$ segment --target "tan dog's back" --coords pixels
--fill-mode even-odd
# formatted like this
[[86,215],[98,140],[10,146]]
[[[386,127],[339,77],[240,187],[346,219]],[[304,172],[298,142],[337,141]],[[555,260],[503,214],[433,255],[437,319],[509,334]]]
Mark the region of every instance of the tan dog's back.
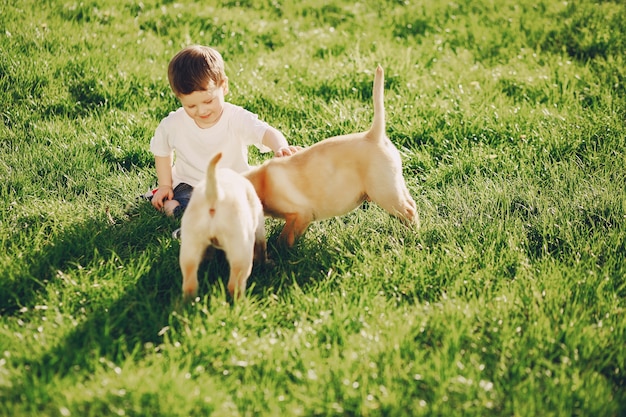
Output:
[[281,236],[290,246],[306,228],[310,222],[344,214],[354,209],[366,199],[371,199],[391,213],[413,222],[417,222],[415,206],[403,181],[400,154],[385,134],[384,93],[384,76],[382,67],[377,66],[373,91],[374,112],[373,123],[368,131],[334,137],[319,142],[289,157],[272,159],[244,174],[253,184],[262,202],[266,214],[285,219],[286,223]]

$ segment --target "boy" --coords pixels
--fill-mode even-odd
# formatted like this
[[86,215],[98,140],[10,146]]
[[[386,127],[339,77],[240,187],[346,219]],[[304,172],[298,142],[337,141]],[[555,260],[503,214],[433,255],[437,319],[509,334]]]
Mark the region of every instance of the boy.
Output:
[[[162,210],[169,216],[181,216],[188,203],[193,189],[205,176],[205,171],[210,158],[220,151],[223,155],[221,165],[242,173],[249,169],[247,146],[256,145],[262,152],[273,151],[275,156],[289,156],[300,148],[290,146],[281,132],[262,121],[256,115],[241,107],[225,102],[224,96],[228,94],[228,79],[225,73],[224,62],[218,51],[206,46],[194,45],[185,48],[173,57],[168,66],[168,78],[172,90],[183,106],[171,113],[160,122],[150,143],[150,150],[154,154],[158,185],[151,199],[152,204],[157,210]],[[174,164],[174,151],[177,158]]]

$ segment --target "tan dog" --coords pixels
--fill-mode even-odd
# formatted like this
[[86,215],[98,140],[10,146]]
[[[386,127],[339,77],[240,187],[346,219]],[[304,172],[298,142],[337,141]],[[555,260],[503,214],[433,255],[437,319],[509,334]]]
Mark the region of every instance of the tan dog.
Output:
[[410,195],[403,178],[400,154],[385,134],[384,93],[384,76],[382,66],[377,66],[373,90],[374,116],[371,128],[365,132],[338,136],[321,141],[288,157],[272,159],[244,174],[252,183],[268,216],[285,219],[286,223],[278,239],[290,246],[302,235],[311,222],[345,214],[358,206],[366,199],[372,200],[393,215],[419,226],[419,218],[416,212],[416,204]]
[[179,260],[183,278],[182,289],[185,300],[196,296],[198,287],[197,271],[207,249],[211,246],[224,251],[230,267],[228,290],[230,294],[236,297],[244,295],[247,280],[252,271],[253,260],[262,263],[266,260],[266,246],[264,220],[262,206],[251,184],[239,174],[229,169],[217,169],[217,164],[223,154],[217,153],[209,163],[205,180],[195,188],[181,221],[181,243]]

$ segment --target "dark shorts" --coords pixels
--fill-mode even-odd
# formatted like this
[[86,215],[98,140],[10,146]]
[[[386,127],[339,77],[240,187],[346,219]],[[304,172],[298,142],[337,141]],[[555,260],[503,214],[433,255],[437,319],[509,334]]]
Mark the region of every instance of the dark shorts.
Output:
[[174,189],[174,195],[173,200],[178,201],[180,205],[174,209],[173,213],[175,217],[180,217],[183,213],[187,206],[191,197],[193,191],[193,187],[188,184],[184,183],[179,183]]

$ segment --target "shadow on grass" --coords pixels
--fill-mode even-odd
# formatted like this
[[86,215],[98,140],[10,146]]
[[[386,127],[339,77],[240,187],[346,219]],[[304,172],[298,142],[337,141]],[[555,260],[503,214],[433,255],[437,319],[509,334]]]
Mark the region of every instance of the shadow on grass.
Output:
[[[76,297],[85,301],[65,300],[63,308],[69,310],[71,315],[83,314],[84,319],[53,347],[34,360],[25,360],[23,378],[14,381],[14,395],[19,396],[24,393],[19,389],[27,380],[51,382],[55,377],[62,377],[72,372],[90,372],[103,359],[116,362],[130,355],[136,355],[146,343],[161,343],[160,329],[168,325],[169,318],[180,297],[178,263],[178,243],[171,240],[172,221],[154,213],[154,209],[138,205],[123,219],[111,222],[111,218],[105,215],[100,219],[78,224],[57,236],[53,242],[37,254],[31,268],[31,274],[41,280],[26,280],[32,288],[18,287],[18,291],[26,295],[27,299],[19,299],[20,305],[27,305],[36,301],[46,284],[76,286]],[[111,274],[116,279],[123,278],[124,282],[112,283],[113,290],[104,291],[93,287],[89,282],[57,283],[64,276],[58,271],[82,269],[81,265],[110,264],[109,257],[115,257],[116,261],[112,268],[119,266],[129,273],[127,277],[119,273]],[[15,313],[17,305],[4,304],[4,311]],[[103,283],[106,276],[97,276]]]
[[40,293],[46,291],[46,286],[62,277],[62,271],[80,269],[98,260],[106,263],[106,258],[115,255],[122,261],[132,263],[132,259],[147,251],[155,251],[157,238],[161,236],[168,237],[174,225],[165,220],[152,209],[143,205],[137,205],[132,208],[125,219],[115,221],[104,212],[98,219],[91,219],[87,222],[73,224],[59,232],[50,230],[45,225],[46,220],[36,216],[28,221],[34,229],[40,228],[39,233],[53,236],[47,245],[38,250],[34,249],[16,264],[19,264],[9,277],[0,282],[0,315],[9,316],[24,308],[28,308],[38,301]]
[[[114,283],[114,289],[103,293],[82,281],[77,287],[78,298],[85,298],[85,304],[67,299],[63,309],[78,312],[84,307],[83,319],[56,344],[38,357],[25,359],[19,364],[25,371],[21,377],[13,379],[11,390],[4,395],[17,400],[24,395],[24,386],[45,384],[73,373],[86,376],[92,374],[104,362],[121,363],[126,360],[139,360],[149,351],[144,347],[148,344],[158,345],[164,342],[160,331],[167,326],[176,326],[176,320],[172,320],[172,312],[181,308],[180,275],[178,260],[179,243],[171,238],[171,231],[178,226],[176,222],[155,213],[151,206],[138,205],[125,217],[112,222],[107,216],[85,223],[80,223],[56,237],[54,241],[39,253],[31,269],[32,275],[41,277],[41,282],[30,280],[31,288],[20,288],[30,296],[30,300],[20,300],[21,305],[32,306],[45,289],[44,285],[64,278],[58,272],[78,269],[101,262],[111,267],[110,257],[115,256],[120,266],[128,270],[129,277],[119,273],[111,274],[116,279],[124,279],[124,283]],[[276,243],[283,222],[279,222],[268,228],[268,251],[275,264],[271,267],[255,267],[248,282],[248,296],[261,298],[273,293],[289,292],[293,284],[305,289],[323,282],[327,291],[337,284],[327,278],[329,270],[350,270],[355,258],[345,254],[358,252],[358,238],[348,239],[347,246],[338,247],[335,239],[323,229],[313,229],[290,250]],[[200,297],[211,292],[211,286],[228,280],[229,267],[223,252],[217,250],[212,259],[205,259],[199,269]],[[69,283],[57,283],[57,285],[76,285]],[[70,307],[67,302],[76,302]]]
[[[346,279],[366,279],[374,282],[371,288],[378,288],[389,297],[397,298],[395,293],[388,288],[390,280],[382,266],[386,262],[405,262],[409,259],[399,254],[395,260],[392,254],[399,247],[407,247],[409,251],[417,251],[421,244],[419,234],[378,208],[372,209],[366,204],[360,208],[343,216],[312,223],[302,237],[296,241],[294,247],[288,248],[278,244],[278,236],[284,224],[282,221],[270,221],[268,230],[268,252],[275,265],[272,270],[254,277],[260,285],[252,288],[252,294],[260,294],[272,291],[278,294],[291,291],[295,286],[305,291],[318,291],[316,287],[323,287],[323,292],[346,291]],[[403,301],[411,303],[430,294],[422,294],[416,298],[416,293],[412,292],[405,296]],[[416,288],[422,277],[413,276]],[[409,278],[414,272],[407,269]]]
[[[9,397],[17,398],[23,394],[23,385],[47,383],[72,373],[91,374],[101,361],[119,363],[129,358],[140,359],[144,353],[146,344],[158,345],[164,341],[160,331],[167,326],[173,326],[172,311],[182,308],[180,287],[181,279],[178,261],[179,242],[171,238],[171,233],[179,223],[155,213],[151,206],[136,204],[124,218],[114,220],[105,215],[87,222],[77,224],[56,236],[50,244],[33,256],[28,278],[15,283],[15,288],[2,288],[7,292],[14,291],[11,300],[3,300],[2,311],[5,316],[21,314],[21,308],[33,309],[47,289],[46,285],[76,286],[76,297],[67,289],[62,290],[66,295],[63,308],[65,318],[78,314],[78,325],[72,329],[54,346],[38,357],[25,359],[19,364],[25,371],[20,379],[15,378]],[[307,271],[324,269],[319,259],[332,260],[332,254],[321,249],[315,256],[302,259],[302,249],[285,250],[275,245],[276,235],[270,237],[270,257],[281,260],[272,267],[255,267],[249,281],[255,287],[247,294],[261,297],[267,294],[268,286],[283,286],[279,283],[286,275],[301,276],[297,283],[304,286],[314,276]],[[214,257],[203,261],[199,270],[200,295],[211,293],[211,286],[228,280],[229,267],[224,252],[215,251]],[[125,283],[112,283],[113,289],[103,290],[96,288],[84,277],[77,283],[62,272],[93,268],[96,282],[106,280],[106,272],[98,273],[99,261],[107,268],[119,267],[128,271],[128,277],[117,272],[110,275],[116,279],[123,279]],[[283,266],[293,266],[284,271]],[[115,256],[115,263],[109,260]]]
[[329,270],[341,268],[338,264],[345,258],[345,253],[341,253],[335,245],[329,243],[327,234],[319,233],[318,228],[323,229],[324,225],[315,224],[311,225],[305,234],[290,249],[278,241],[284,222],[279,220],[268,220],[267,235],[268,256],[272,264],[263,268],[255,268],[248,282],[250,295],[262,297],[271,292],[278,295],[290,291],[295,286],[305,289],[317,285],[327,278]]

